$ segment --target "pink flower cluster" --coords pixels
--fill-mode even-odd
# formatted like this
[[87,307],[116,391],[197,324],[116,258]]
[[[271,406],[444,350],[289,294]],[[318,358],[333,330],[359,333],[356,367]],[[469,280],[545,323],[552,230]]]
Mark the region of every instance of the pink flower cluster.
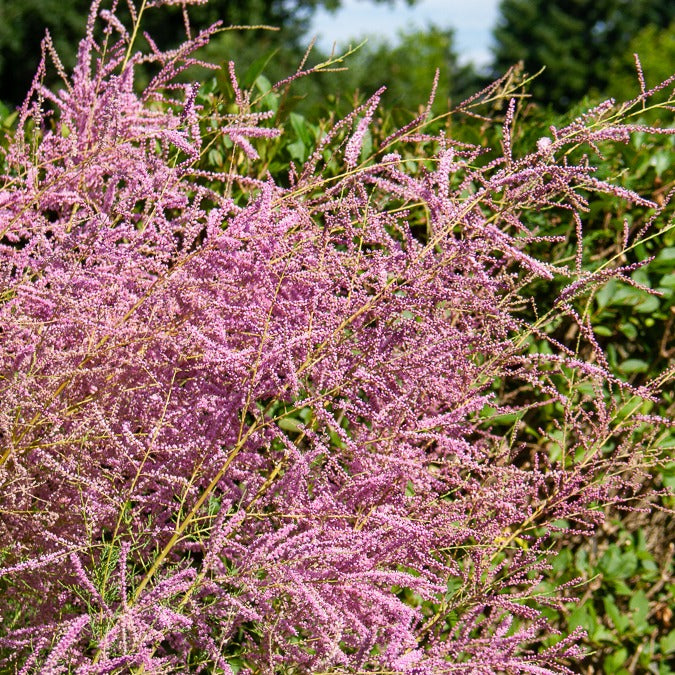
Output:
[[[212,31],[204,32],[174,52],[133,53],[130,35],[108,11],[101,43],[94,40],[97,0],[74,72],[57,95],[34,84],[4,159],[0,207],[0,666],[23,673],[222,672],[561,673],[578,654],[575,634],[546,649],[537,647],[549,632],[536,591],[562,517],[575,532],[588,533],[602,516],[597,506],[618,499],[630,486],[620,477],[639,451],[629,443],[632,426],[614,415],[624,385],[562,344],[552,343],[554,355],[528,355],[526,335],[545,332],[524,320],[520,292],[526,279],[573,276],[573,271],[536,260],[526,250],[538,237],[524,228],[522,212],[562,201],[576,212],[586,204],[577,189],[610,190],[587,166],[554,163],[568,144],[604,138],[583,119],[523,159],[508,158],[478,169],[482,150],[435,137],[434,170],[411,169],[400,154],[414,133],[404,130],[374,159],[360,164],[361,142],[376,109],[374,99],[329,133],[287,186],[236,172],[279,132],[250,103],[230,68],[239,113],[208,117],[194,86],[175,83]],[[492,433],[481,411],[511,412],[492,387],[495,380],[530,388],[530,408],[558,401],[567,444],[561,461],[550,460],[546,445],[536,448]],[[216,127],[233,143],[231,172],[220,174],[201,169],[204,130]],[[571,369],[595,389],[579,401],[555,379]],[[159,72],[142,93],[134,90],[134,68],[153,59]],[[323,176],[325,156],[343,152],[345,174]],[[585,285],[579,282],[555,309],[575,320],[570,298]],[[428,235],[415,237],[409,222],[424,210]],[[616,138],[618,126],[607,124],[605,138]]]

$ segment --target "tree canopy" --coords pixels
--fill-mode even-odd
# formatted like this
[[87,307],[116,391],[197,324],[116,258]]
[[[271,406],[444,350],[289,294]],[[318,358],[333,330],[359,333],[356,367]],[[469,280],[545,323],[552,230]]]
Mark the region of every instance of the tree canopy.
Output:
[[[46,29],[50,31],[58,53],[67,69],[74,65],[78,41],[84,36],[85,19],[91,4],[89,0],[0,0],[0,100],[15,104],[22,102],[39,62],[40,44]],[[205,27],[221,19],[225,25],[270,25],[283,29],[277,34],[265,33],[265,41],[269,44],[283,45],[287,49],[301,50],[312,14],[320,5],[333,11],[340,6],[342,0],[210,0],[207,4],[188,8],[191,22],[195,27]],[[168,6],[158,12],[151,8],[143,16],[144,29],[151,34],[160,46],[167,47],[178,45],[186,35],[181,6]],[[120,1],[118,14],[124,17],[126,3]],[[381,3],[392,0],[376,0]]]
[[400,32],[395,43],[371,38],[346,61],[347,69],[344,73],[332,73],[325,86],[341,92],[356,92],[367,97],[384,85],[386,89],[383,100],[390,108],[407,112],[414,112],[429,99],[435,73],[438,68],[439,76],[434,108],[437,113],[445,112],[448,108],[448,100],[456,102],[474,92],[477,85],[475,70],[471,64],[460,65],[453,29],[428,28]]
[[545,66],[545,70],[533,84],[532,92],[535,99],[562,108],[593,90],[605,91],[610,83],[612,61],[626,52],[633,37],[650,24],[666,26],[675,18],[675,4],[656,0],[502,0],[500,6],[500,19],[493,33],[496,41],[494,68],[499,74],[515,62],[522,61],[527,71],[533,74]]

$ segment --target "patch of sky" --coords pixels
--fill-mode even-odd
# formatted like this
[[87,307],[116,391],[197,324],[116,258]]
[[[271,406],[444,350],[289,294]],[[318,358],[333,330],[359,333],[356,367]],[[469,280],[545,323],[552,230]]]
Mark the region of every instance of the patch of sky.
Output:
[[491,59],[491,32],[497,20],[499,0],[418,0],[412,7],[402,0],[387,3],[368,0],[344,0],[338,12],[330,12],[322,8],[316,12],[307,37],[317,36],[317,44],[323,51],[330,51],[334,42],[339,45],[354,44],[364,38],[384,40],[394,44],[400,32],[426,28],[432,24],[442,29],[451,28],[455,31],[455,47],[462,63],[473,62],[478,69],[487,66]]

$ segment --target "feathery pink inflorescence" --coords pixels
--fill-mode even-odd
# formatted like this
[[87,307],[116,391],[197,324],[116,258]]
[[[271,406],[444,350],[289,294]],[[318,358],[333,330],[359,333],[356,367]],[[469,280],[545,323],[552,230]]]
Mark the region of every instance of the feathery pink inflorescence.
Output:
[[[204,122],[212,122],[253,163],[262,144],[280,134],[253,105],[228,66],[238,113],[205,119],[197,85],[174,84],[215,29],[204,31],[173,52],[132,53],[128,32],[109,11],[101,18],[120,38],[102,56],[92,28],[100,3],[95,3],[76,69],[58,94],[44,90],[37,75],[5,159],[7,170],[0,191],[0,439],[0,590],[2,616],[25,604],[20,623],[0,631],[2,665],[30,672],[184,672],[201,667],[210,672],[274,673],[283,666],[299,672],[384,670],[411,675],[444,672],[566,673],[579,652],[576,633],[545,649],[537,649],[548,630],[537,589],[560,518],[570,520],[569,530],[587,536],[603,517],[597,505],[618,502],[634,487],[620,476],[628,445],[610,456],[591,439],[630,436],[630,426],[613,424],[616,402],[601,391],[636,393],[608,373],[600,356],[591,364],[551,338],[553,354],[530,355],[519,336],[530,329],[519,310],[523,278],[572,278],[556,309],[577,323],[595,351],[598,345],[568,301],[582,290],[633,268],[583,276],[580,215],[589,203],[577,190],[608,191],[640,205],[648,201],[594,178],[588,165],[555,164],[554,156],[569,144],[628,138],[620,127],[588,128],[605,107],[552,134],[528,157],[515,158],[510,140],[515,101],[504,124],[504,159],[481,170],[474,161],[483,151],[438,139],[437,171],[409,171],[396,148],[419,131],[413,127],[386,141],[382,159],[358,160],[381,92],[325,136],[289,189],[259,175],[217,174],[199,169]],[[559,402],[569,445],[568,463],[550,461],[545,447],[523,460],[524,446],[492,433],[481,411],[520,412],[497,400],[490,383],[497,379],[532,390],[532,407]],[[519,215],[554,203],[572,210],[579,243],[574,269],[537,260],[526,248],[538,240]],[[571,368],[598,391],[574,407],[553,377]],[[323,149],[344,146],[345,174],[323,181]],[[143,93],[134,90],[134,67],[153,59],[160,69]],[[414,236],[407,214],[422,205],[428,217],[428,239]],[[213,183],[244,185],[237,203]],[[449,185],[453,174],[465,176],[458,190]]]

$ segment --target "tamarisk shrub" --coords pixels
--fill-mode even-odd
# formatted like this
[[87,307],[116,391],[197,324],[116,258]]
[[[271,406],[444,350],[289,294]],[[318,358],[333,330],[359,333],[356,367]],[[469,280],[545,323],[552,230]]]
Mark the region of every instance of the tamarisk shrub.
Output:
[[[516,104],[510,102],[504,122],[503,158],[482,163],[484,149],[426,133],[424,115],[365,155],[362,144],[378,105],[378,94],[326,132],[307,161],[277,182],[258,165],[262,148],[281,133],[228,69],[234,99],[207,105],[194,86],[175,81],[217,25],[170,52],[134,52],[141,14],[159,1],[132,8],[135,24],[129,30],[95,1],[74,71],[57,94],[43,89],[39,79],[53,51],[46,37],[42,64],[7,146],[0,200],[0,438],[0,657],[5,671],[52,673],[196,672],[249,673],[565,673],[580,655],[577,633],[552,637],[541,608],[571,601],[569,584],[553,598],[536,592],[553,544],[563,536],[591,536],[607,504],[629,504],[666,421],[641,415],[642,406],[669,378],[635,389],[609,374],[587,320],[574,303],[612,277],[631,283],[628,268],[609,263],[595,274],[534,258],[527,249],[542,239],[523,225],[523,213],[553,205],[567,208],[582,251],[582,215],[592,191],[609,191],[644,206],[642,197],[595,179],[589,162],[566,163],[566,148],[605,140],[626,141],[632,131],[609,101],[564,129],[552,129],[526,157],[512,157],[509,140]],[[545,405],[553,409],[557,438],[528,446],[517,424],[509,436],[493,433],[485,409],[526,416]],[[569,279],[553,310],[529,322],[522,292],[531,280]],[[581,339],[569,345],[550,338],[548,328],[561,320],[579,324]],[[223,171],[204,169],[203,156],[216,141],[231,152]],[[152,62],[157,74],[141,93],[134,91],[134,68]],[[521,394],[512,405],[494,394],[496,381]],[[463,105],[497,99],[506,79]],[[548,353],[530,353],[531,336],[548,339]],[[414,236],[412,223],[424,222],[427,234]]]

